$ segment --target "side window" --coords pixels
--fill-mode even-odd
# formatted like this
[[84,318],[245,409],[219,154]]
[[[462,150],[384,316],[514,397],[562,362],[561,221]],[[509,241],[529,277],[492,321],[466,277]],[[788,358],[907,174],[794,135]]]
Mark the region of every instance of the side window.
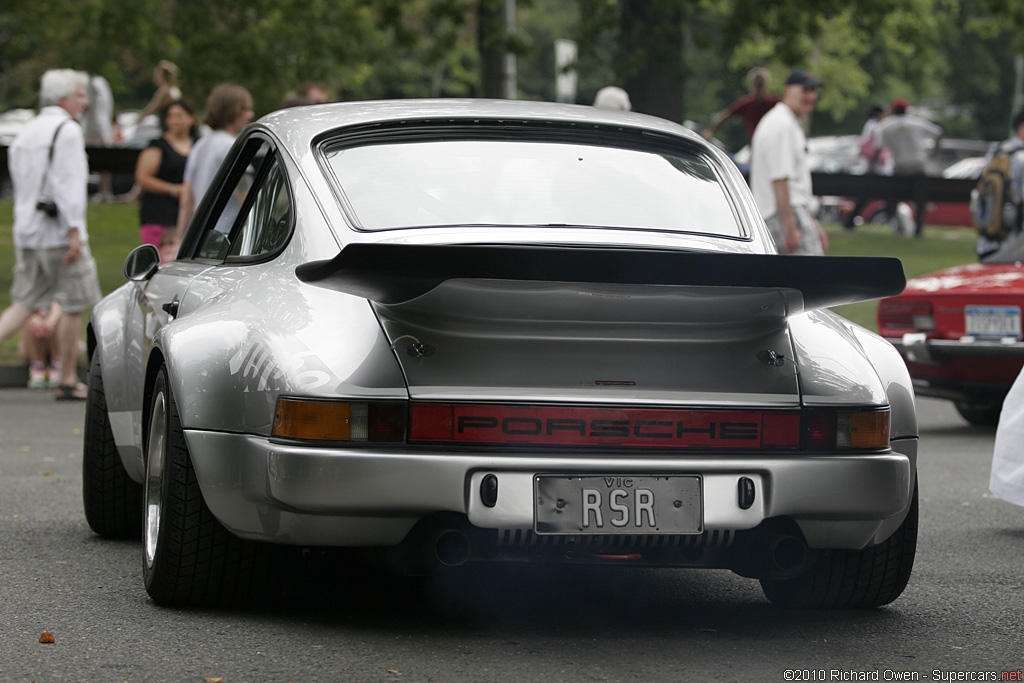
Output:
[[284,244],[288,237],[292,220],[292,208],[285,174],[269,142],[254,136],[241,150],[232,165],[232,169],[221,188],[203,232],[199,239],[200,247],[196,257],[203,259],[222,260],[226,258],[244,260],[272,252]]
[[230,256],[245,257],[255,257],[270,253],[282,246],[287,239],[292,221],[292,209],[287,180],[280,162],[277,158],[272,156],[266,160],[258,178],[258,188],[250,190],[250,201],[246,203],[245,216],[237,225],[231,237]]

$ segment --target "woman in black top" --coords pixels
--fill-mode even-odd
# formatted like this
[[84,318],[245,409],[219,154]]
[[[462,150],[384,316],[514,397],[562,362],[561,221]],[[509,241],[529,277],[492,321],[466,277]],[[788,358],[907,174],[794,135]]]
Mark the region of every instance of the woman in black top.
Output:
[[180,194],[186,160],[196,138],[196,123],[191,105],[183,100],[176,100],[161,111],[160,120],[163,135],[155,140],[139,155],[135,174],[136,180],[142,191],[140,198],[140,238],[143,243],[152,244],[161,250],[162,261],[174,260],[178,246],[175,238]]

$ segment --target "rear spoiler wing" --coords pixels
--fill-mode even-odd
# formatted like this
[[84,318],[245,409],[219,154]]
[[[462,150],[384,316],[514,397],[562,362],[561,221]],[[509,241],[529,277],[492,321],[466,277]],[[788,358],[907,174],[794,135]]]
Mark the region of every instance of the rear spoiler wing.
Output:
[[590,248],[551,246],[417,245],[382,243],[354,243],[344,247],[334,259],[305,263],[296,268],[296,276],[303,282],[359,296],[387,306],[414,300],[449,279],[521,280],[548,282],[721,287],[798,290],[802,295],[804,311],[894,296],[902,292],[907,282],[899,259],[887,257],[845,257],[750,254],[610,248]]

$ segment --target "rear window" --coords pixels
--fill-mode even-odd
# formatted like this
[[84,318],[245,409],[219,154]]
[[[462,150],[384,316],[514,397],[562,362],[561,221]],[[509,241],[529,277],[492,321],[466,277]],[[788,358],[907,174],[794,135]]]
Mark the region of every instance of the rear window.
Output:
[[681,153],[670,154],[576,142],[462,139],[458,140],[419,140],[396,143],[325,147],[326,163],[340,190],[348,213],[358,229],[371,231],[435,226],[508,226],[599,227],[697,233],[739,238],[746,236],[714,171],[701,155]]

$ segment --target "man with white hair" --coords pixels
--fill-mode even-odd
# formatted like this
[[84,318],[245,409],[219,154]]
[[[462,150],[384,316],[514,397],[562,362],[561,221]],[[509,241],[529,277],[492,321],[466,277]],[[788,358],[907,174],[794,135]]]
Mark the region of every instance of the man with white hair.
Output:
[[86,222],[88,166],[82,129],[77,120],[88,107],[88,75],[84,72],[62,69],[48,71],[42,77],[40,91],[41,111],[20,132],[9,148],[8,161],[14,193],[14,226],[15,267],[11,291],[11,305],[0,316],[0,343],[16,333],[35,311],[48,309],[52,301],[58,303],[63,312],[56,329],[61,368],[57,400],[85,400],[87,388],[77,380],[82,313],[101,298],[95,262],[89,250]]
[[600,89],[596,94],[593,106],[600,109],[627,111],[631,111],[631,102],[627,92],[622,88],[615,86],[607,86]]

